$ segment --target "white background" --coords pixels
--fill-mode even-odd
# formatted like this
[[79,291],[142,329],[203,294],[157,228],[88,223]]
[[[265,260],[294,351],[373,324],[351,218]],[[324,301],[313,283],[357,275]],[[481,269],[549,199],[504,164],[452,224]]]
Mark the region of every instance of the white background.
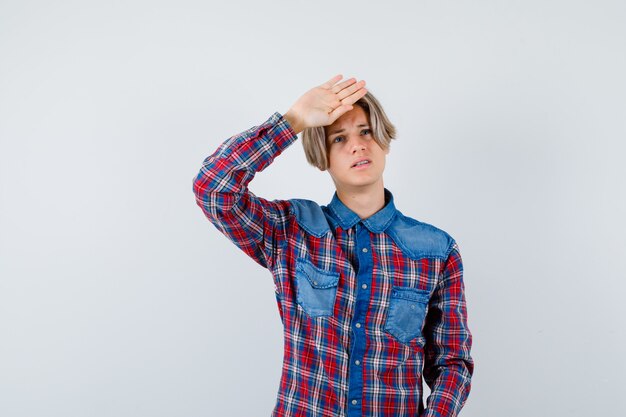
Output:
[[[325,1],[221,2],[199,1],[0,1],[0,415],[4,417],[165,416],[269,416],[275,402],[282,361],[282,331],[270,275],[225,238],[203,216],[192,194],[192,181],[204,160],[228,137],[265,121],[274,111],[285,112],[302,93],[339,73],[365,80],[399,130],[386,163],[385,181],[402,213],[445,229],[458,241],[463,258],[475,372],[463,416],[623,416],[626,291],[624,266],[626,95],[626,7],[624,1],[423,1],[401,2]],[[329,176],[306,164],[299,139],[251,182],[250,190],[268,199],[307,198],[327,205],[335,189]]]

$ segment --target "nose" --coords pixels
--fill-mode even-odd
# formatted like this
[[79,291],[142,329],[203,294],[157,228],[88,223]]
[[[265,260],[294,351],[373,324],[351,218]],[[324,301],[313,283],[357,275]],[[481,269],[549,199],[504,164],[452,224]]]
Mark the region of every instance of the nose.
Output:
[[349,148],[352,153],[354,153],[359,150],[366,150],[366,144],[364,139],[357,135],[356,137],[350,139],[351,141]]

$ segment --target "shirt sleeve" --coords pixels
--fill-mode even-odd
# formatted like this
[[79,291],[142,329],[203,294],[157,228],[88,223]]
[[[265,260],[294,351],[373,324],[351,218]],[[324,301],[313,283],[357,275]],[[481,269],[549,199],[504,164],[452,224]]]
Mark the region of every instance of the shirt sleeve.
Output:
[[457,243],[453,241],[450,252],[444,265],[440,281],[431,298],[425,324],[425,352],[424,379],[431,390],[423,417],[455,417],[460,412],[470,392],[474,363],[470,355],[472,335],[468,327],[462,261]]
[[287,222],[290,215],[290,203],[285,200],[276,200],[270,201],[254,195],[248,188],[249,183],[257,173],[264,169],[293,142],[297,139],[296,133],[280,113],[276,112],[263,123],[231,137],[221,144],[216,151],[205,159],[199,172],[193,181],[193,189],[197,203],[211,223],[249,256],[265,268],[272,268],[277,250],[286,240],[285,231]]

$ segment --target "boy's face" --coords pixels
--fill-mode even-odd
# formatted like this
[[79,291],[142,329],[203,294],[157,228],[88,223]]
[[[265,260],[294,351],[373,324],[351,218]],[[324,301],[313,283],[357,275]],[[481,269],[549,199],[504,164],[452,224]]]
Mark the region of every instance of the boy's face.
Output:
[[[389,148],[383,150],[374,139],[366,112],[359,105],[354,105],[353,109],[343,115],[332,124],[325,127],[327,152],[329,160],[328,170],[337,188],[345,190],[350,188],[374,185],[380,182],[382,186],[382,176],[385,166],[386,156],[389,152]],[[363,159],[367,159],[369,163],[359,166],[353,165]]]

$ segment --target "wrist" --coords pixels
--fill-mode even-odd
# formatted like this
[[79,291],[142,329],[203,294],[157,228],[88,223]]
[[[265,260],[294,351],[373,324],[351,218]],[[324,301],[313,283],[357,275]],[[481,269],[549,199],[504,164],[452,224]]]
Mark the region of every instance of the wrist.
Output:
[[288,123],[294,131],[297,134],[303,131],[304,127],[297,117],[295,116],[291,110],[288,110],[283,116],[283,117]]

